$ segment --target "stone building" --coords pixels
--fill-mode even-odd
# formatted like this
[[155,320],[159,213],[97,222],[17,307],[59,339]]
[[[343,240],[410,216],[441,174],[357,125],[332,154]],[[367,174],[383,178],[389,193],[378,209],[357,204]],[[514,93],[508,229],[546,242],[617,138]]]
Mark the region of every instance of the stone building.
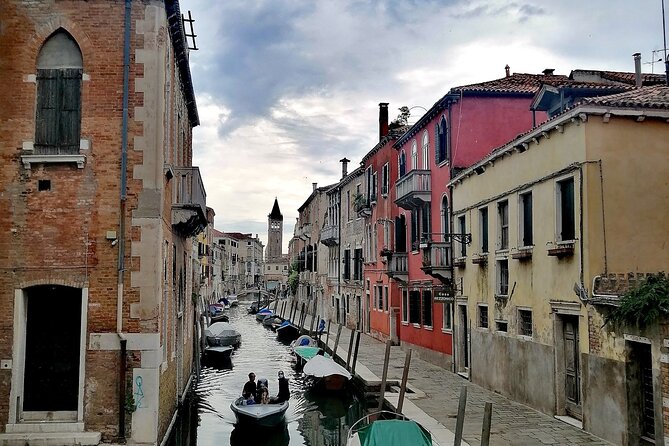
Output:
[[199,124],[189,67],[188,50],[177,0],[59,2],[6,0],[0,20],[0,78],[9,92],[0,99],[0,206],[5,210],[0,218],[0,328],[0,444],[25,444],[27,439],[62,444],[94,444],[113,441],[160,444],[192,377],[195,314],[192,298],[192,238],[207,226],[205,190],[197,167],[192,166],[191,129]]
[[268,215],[268,243],[265,260],[264,271],[264,277],[265,289],[271,293],[281,293],[286,290],[289,268],[289,263],[288,256],[282,254],[283,226],[283,216],[279,208],[278,199],[275,198],[275,202],[271,211]]

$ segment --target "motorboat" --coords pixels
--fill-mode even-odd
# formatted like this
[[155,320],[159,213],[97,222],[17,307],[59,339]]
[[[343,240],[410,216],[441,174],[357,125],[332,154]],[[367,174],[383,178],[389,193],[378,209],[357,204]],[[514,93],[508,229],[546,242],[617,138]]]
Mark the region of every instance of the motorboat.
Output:
[[213,316],[210,317],[210,323],[221,322],[229,322],[229,318],[227,314],[223,313],[218,313],[217,315]]
[[242,396],[229,405],[236,417],[239,424],[253,424],[265,427],[275,427],[285,423],[285,413],[289,406],[288,401],[276,404],[246,404],[246,401]]
[[236,330],[227,322],[215,322],[205,329],[204,332],[208,346],[214,347],[225,346],[237,346],[241,344],[241,334]]
[[256,313],[256,320],[260,322],[262,322],[265,318],[273,315],[273,313],[271,310],[267,309],[262,309]]
[[264,326],[270,328],[275,331],[277,327],[281,325],[281,324],[284,320],[283,318],[275,314],[263,318],[265,319],[262,322]]
[[331,358],[317,354],[307,361],[303,368],[303,371],[305,375],[314,379],[315,386],[323,387],[326,391],[338,391],[344,389],[348,382],[353,377],[345,368],[338,364]]
[[314,347],[318,346],[318,341],[308,335],[300,335],[295,341],[291,342],[290,347],[293,349],[298,346],[305,346]]
[[296,363],[297,367],[302,367],[310,360],[316,356],[322,353],[326,358],[330,358],[330,355],[322,351],[321,347],[315,346],[297,346],[293,348],[296,359]]
[[228,295],[227,297],[230,307],[233,307],[238,306],[239,302],[238,297],[236,294],[230,294],[232,295]]
[[234,349],[234,347],[230,345],[224,346],[205,346],[205,354],[212,359],[229,359]]
[[281,325],[276,328],[277,337],[286,340],[292,340],[296,339],[299,335],[299,328],[295,325],[289,320],[285,320]]
[[367,415],[355,422],[349,430],[346,446],[370,446],[374,445],[395,446],[403,446],[407,445],[418,446],[440,446],[432,438],[431,433],[418,423],[398,413],[386,411],[379,411]]

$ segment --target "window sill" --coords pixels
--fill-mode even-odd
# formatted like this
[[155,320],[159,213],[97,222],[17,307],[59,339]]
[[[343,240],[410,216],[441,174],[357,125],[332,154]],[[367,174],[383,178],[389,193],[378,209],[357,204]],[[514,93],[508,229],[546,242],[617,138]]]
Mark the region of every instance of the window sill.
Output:
[[527,341],[532,341],[533,339],[533,337],[531,336],[519,334],[518,337],[519,339]]
[[401,323],[403,326],[407,326],[410,324],[406,321],[401,321]]
[[421,325],[417,323],[412,323],[413,327],[416,328],[420,329],[421,327]]
[[442,328],[441,331],[442,333],[447,334],[452,334],[452,328]]
[[69,154],[65,155],[21,155],[21,161],[26,169],[30,170],[32,164],[76,163],[79,169],[83,169],[84,167],[86,156],[78,154]]
[[424,329],[428,331],[433,331],[433,327],[431,326],[423,326],[423,330]]

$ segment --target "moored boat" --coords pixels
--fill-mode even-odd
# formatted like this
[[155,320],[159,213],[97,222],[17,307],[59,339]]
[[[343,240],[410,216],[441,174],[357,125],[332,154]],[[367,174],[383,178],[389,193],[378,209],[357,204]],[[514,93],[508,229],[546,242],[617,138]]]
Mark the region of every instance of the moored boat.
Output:
[[270,328],[275,331],[278,326],[280,326],[284,319],[277,315],[271,315],[267,317],[262,321],[263,325],[264,326]]
[[370,446],[374,445],[395,446],[403,446],[407,445],[418,446],[440,446],[433,439],[429,431],[419,424],[414,421],[407,418],[404,415],[386,411],[382,411],[369,414],[355,422],[349,430],[346,446]]
[[[310,360],[321,353],[322,349],[317,346],[297,346],[292,349],[296,357],[296,363],[297,367],[302,367]],[[329,354],[323,352],[323,355],[328,358],[330,357]]]
[[295,325],[289,320],[285,320],[281,325],[277,327],[276,331],[277,333],[277,337],[286,340],[292,340],[296,339],[299,335],[299,328]]
[[209,358],[214,359],[226,359],[230,357],[234,349],[235,348],[230,345],[225,346],[205,346],[205,353]]
[[267,309],[262,309],[256,313],[256,320],[260,322],[262,322],[265,318],[273,315],[273,313],[271,310]]
[[328,391],[336,391],[343,390],[352,376],[345,368],[338,364],[331,358],[317,354],[305,363],[303,370],[304,374],[314,379],[315,386],[322,387]]
[[275,427],[285,423],[285,413],[289,406],[289,401],[277,404],[253,404],[247,405],[244,398],[240,397],[229,406],[235,414],[238,423],[243,424],[253,424],[265,427]]
[[212,324],[204,330],[205,337],[208,345],[212,347],[225,346],[238,346],[241,342],[241,334],[237,331],[227,322],[217,322]]

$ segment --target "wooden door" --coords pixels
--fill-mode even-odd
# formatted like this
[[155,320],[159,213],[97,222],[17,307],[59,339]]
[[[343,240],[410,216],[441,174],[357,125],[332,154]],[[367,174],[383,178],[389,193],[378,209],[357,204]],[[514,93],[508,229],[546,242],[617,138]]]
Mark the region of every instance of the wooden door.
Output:
[[564,351],[565,365],[565,407],[566,411],[569,415],[580,419],[582,414],[580,394],[580,376],[579,353],[578,326],[578,318],[565,318],[563,330]]

